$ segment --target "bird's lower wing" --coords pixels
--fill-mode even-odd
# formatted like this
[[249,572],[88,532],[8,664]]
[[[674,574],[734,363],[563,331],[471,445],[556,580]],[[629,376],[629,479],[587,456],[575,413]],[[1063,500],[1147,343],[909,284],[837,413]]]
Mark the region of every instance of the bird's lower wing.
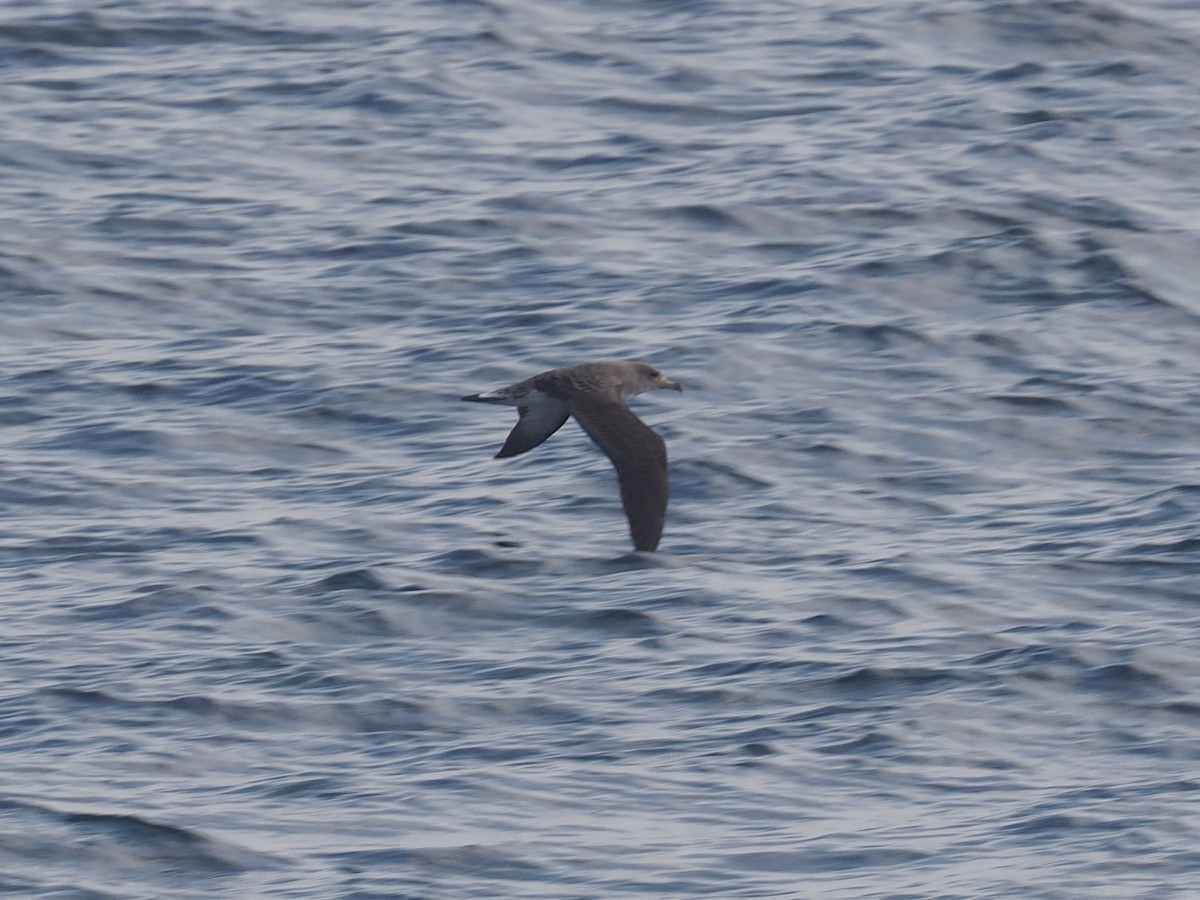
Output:
[[619,401],[607,399],[580,398],[569,401],[569,410],[586,432],[611,460],[617,472],[623,506],[628,519],[635,550],[652,551],[657,548],[663,529],[669,493],[666,445],[662,438]]

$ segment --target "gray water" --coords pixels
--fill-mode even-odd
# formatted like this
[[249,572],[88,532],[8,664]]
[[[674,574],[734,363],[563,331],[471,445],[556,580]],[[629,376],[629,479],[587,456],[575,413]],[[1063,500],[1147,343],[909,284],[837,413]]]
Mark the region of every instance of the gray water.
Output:
[[[1200,62],[1200,12],[1191,0],[948,0],[938,3],[505,0],[482,2],[37,2],[0,9],[0,893],[7,897],[1168,898],[1200,896]],[[632,403],[670,446],[672,499],[660,553],[632,554],[611,466],[574,423],[517,460],[492,459],[516,416],[457,399],[558,366],[604,358],[646,358],[685,386]]]

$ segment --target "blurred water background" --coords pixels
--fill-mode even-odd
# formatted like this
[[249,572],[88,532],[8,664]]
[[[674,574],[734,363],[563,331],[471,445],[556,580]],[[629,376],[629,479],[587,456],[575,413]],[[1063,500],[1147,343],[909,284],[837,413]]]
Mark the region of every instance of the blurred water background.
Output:
[[[0,893],[6,897],[1195,898],[1200,841],[1200,12],[1193,0],[961,0],[863,3],[768,0],[543,0],[211,2],[37,0],[0,5]],[[519,460],[491,459],[516,417],[457,400],[558,365],[625,356],[653,361],[686,389],[634,401],[670,446],[673,494],[661,553],[631,554],[611,467],[574,424]]]

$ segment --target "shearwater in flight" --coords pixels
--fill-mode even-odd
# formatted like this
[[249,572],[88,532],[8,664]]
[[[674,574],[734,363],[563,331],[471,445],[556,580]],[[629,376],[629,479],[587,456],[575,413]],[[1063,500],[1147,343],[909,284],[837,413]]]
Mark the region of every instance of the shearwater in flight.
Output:
[[617,472],[622,502],[636,551],[654,551],[660,542],[668,500],[667,452],[664,440],[629,409],[625,402],[633,396],[654,389],[683,389],[650,364],[633,361],[609,361],[586,363],[547,371],[515,384],[489,392],[465,396],[462,400],[518,407],[519,420],[495,458],[506,458],[529,451],[546,440],[572,416],[610,459]]

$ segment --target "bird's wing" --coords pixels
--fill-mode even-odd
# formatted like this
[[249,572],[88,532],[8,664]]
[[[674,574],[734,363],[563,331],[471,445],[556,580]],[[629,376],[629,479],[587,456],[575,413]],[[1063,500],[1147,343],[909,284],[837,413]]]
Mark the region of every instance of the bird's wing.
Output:
[[566,403],[542,401],[536,405],[518,407],[519,420],[508,436],[501,450],[496,454],[496,458],[506,458],[526,452],[541,444],[564,424],[570,413]]
[[666,445],[662,438],[616,398],[585,395],[568,401],[569,410],[586,432],[611,460],[617,472],[623,506],[628,519],[635,550],[652,551],[657,548],[663,529],[669,493]]

